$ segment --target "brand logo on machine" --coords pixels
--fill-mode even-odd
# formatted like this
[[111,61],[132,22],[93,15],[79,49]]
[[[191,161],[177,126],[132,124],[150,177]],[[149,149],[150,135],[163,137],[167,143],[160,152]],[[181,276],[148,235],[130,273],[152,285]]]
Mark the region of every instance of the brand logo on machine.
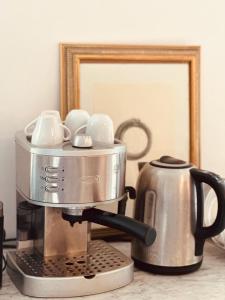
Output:
[[81,182],[87,184],[100,183],[101,179],[101,176],[99,175],[89,175],[87,176],[82,176],[80,179]]

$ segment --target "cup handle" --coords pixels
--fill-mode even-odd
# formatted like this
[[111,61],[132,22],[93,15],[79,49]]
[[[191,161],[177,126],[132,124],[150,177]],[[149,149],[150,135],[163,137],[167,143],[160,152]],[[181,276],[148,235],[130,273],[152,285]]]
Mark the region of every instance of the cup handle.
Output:
[[29,137],[32,136],[33,131],[31,132],[29,132],[29,128],[37,122],[38,118],[35,119],[28,124],[24,129],[24,131],[25,135]]
[[74,134],[74,135],[78,134],[81,130],[87,127],[87,124],[86,124],[84,125],[83,125],[76,130]]
[[65,135],[63,140],[66,141],[70,140],[71,138],[71,133],[69,129],[69,128],[62,124],[60,124],[60,125],[67,134],[66,137]]

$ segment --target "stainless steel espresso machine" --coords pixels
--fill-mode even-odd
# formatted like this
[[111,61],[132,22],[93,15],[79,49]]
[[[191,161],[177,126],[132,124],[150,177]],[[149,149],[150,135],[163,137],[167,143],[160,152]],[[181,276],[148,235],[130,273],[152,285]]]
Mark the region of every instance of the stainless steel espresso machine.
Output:
[[110,146],[94,143],[91,148],[74,148],[70,141],[53,148],[41,148],[32,145],[22,131],[16,134],[16,161],[17,209],[17,250],[8,252],[7,257],[7,271],[15,285],[23,294],[36,297],[70,297],[94,294],[104,292],[121,287],[131,282],[133,278],[133,261],[105,242],[100,240],[92,241],[90,236],[91,222],[93,222],[122,230],[141,240],[144,244],[149,245],[154,241],[156,235],[154,229],[138,221],[119,214],[115,214],[98,209],[96,206],[107,203],[118,202],[125,197],[125,181],[126,149],[124,145],[118,142]]

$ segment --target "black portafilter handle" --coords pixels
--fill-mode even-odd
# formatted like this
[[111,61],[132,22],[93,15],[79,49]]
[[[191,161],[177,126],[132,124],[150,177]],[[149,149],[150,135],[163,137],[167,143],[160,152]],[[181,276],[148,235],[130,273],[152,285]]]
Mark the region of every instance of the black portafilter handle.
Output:
[[117,229],[127,233],[140,240],[147,246],[149,246],[154,243],[156,236],[156,230],[148,225],[126,216],[109,212],[94,208],[84,209],[82,216],[76,216],[63,213],[62,215],[63,219],[69,221],[71,225],[77,222],[87,221]]

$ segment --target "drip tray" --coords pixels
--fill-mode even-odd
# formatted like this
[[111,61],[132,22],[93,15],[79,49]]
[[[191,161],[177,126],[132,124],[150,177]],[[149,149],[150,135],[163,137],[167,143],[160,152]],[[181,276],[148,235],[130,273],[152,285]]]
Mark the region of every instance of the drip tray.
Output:
[[123,286],[131,282],[133,278],[133,263],[131,259],[127,257],[119,251],[103,241],[91,241],[88,245],[88,253],[76,256],[57,256],[46,258],[33,253],[33,249],[26,249],[8,252],[7,257],[7,270],[14,283],[23,294],[35,297],[66,297],[81,296],[100,293],[115,289]]
[[110,271],[127,266],[130,262],[130,259],[120,252],[103,241],[91,241],[88,246],[88,254],[84,255],[77,256],[71,257],[61,257],[63,256],[45,258],[45,259],[41,256],[33,254],[32,250],[28,250],[18,251],[15,254],[15,259],[18,266],[22,269],[24,273],[31,276],[46,277],[60,277],[83,276],[92,276],[98,273],[106,272]]

